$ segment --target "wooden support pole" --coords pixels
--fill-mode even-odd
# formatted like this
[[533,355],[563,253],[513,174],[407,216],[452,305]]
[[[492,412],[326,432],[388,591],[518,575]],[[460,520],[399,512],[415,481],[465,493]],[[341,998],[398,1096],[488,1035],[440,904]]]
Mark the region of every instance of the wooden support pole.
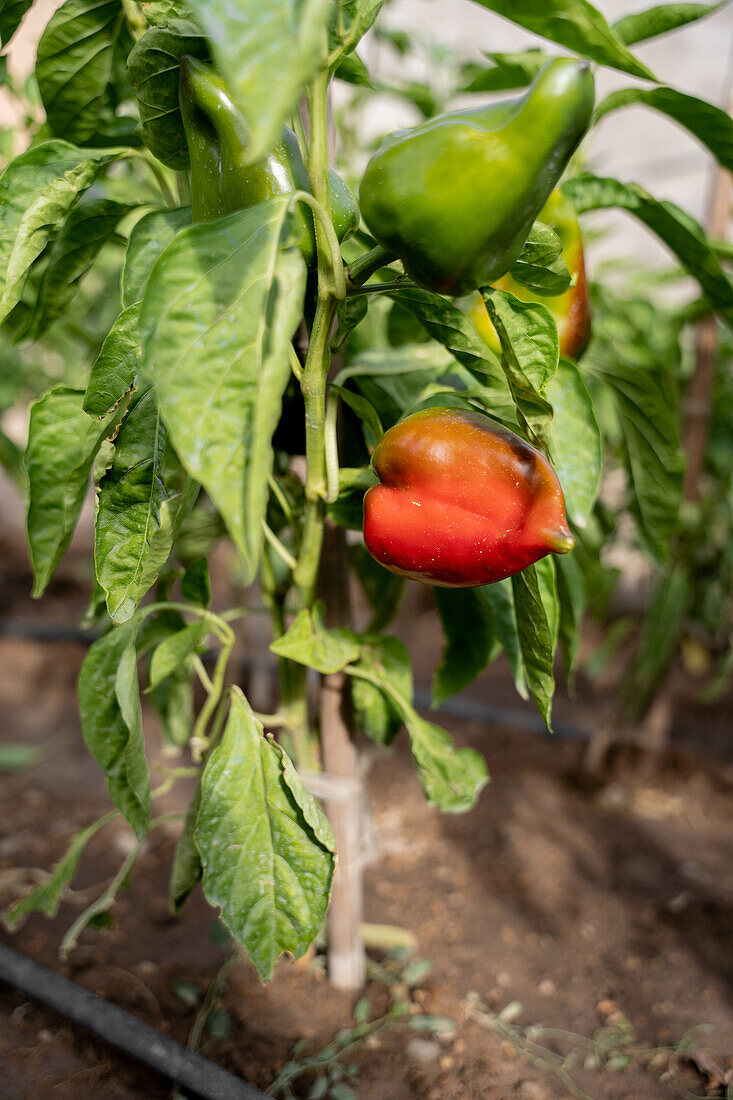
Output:
[[[360,989],[365,983],[365,955],[361,929],[363,921],[363,855],[361,839],[363,792],[357,752],[344,711],[345,674],[338,673],[322,678],[320,713],[321,752],[323,768],[329,780],[343,781],[342,792],[336,797],[326,799],[326,809],[335,833],[338,859],[328,919],[328,969],[330,981],[338,988],[353,991]],[[348,626],[350,621],[347,554],[343,530],[326,526],[321,573],[321,591],[326,601],[329,626]]]

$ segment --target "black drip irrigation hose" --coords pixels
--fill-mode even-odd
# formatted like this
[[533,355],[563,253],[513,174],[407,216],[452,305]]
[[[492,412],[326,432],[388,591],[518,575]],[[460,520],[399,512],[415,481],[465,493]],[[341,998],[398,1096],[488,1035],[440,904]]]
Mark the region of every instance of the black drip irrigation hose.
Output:
[[[497,705],[459,694],[445,701],[437,708],[436,713],[458,718],[484,722],[493,725],[501,725],[555,739],[588,742],[594,735],[588,729],[566,722],[555,722],[552,735],[539,715],[529,707]],[[32,620],[0,619],[0,637],[13,637],[43,642],[75,642],[86,647],[102,636],[98,630],[85,630],[62,625],[40,623]],[[424,710],[431,710],[431,695],[429,690],[416,686],[414,692],[415,705]],[[707,723],[705,728],[710,732],[723,734],[728,732],[727,727],[717,723]],[[253,664],[245,658],[239,665],[243,674],[252,671]],[[203,655],[204,664],[214,663],[214,653]]]
[[127,1012],[10,948],[0,943],[0,980],[49,1007],[68,1019],[92,1032],[107,1042],[203,1100],[269,1100],[267,1094],[231,1074],[219,1066],[139,1020]]
[[[442,713],[454,717],[500,725],[505,725],[517,730],[539,734],[554,738],[587,741],[591,739],[591,735],[587,730],[569,723],[554,722],[552,734],[538,713],[518,707],[501,706],[463,696],[457,695],[442,703],[435,711],[436,715]],[[414,690],[414,701],[417,708],[431,710],[431,692],[418,686]]]

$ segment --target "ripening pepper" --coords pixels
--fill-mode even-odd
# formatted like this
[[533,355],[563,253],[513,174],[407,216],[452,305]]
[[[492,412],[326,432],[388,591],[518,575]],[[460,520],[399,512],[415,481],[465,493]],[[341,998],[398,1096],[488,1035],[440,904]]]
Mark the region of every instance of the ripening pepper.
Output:
[[589,125],[594,105],[594,81],[588,62],[563,57],[546,64],[523,96],[430,119],[410,130],[398,131],[386,138],[368,164],[360,189],[361,212],[372,234],[383,247],[399,256],[412,279],[431,290],[456,296],[495,282],[516,260],[533,223]]
[[[516,280],[508,273],[494,284],[499,289],[507,291],[523,301],[542,303],[550,309],[557,324],[561,355],[578,360],[587,348],[590,337],[590,303],[585,271],[582,240],[578,220],[573,207],[563,196],[561,190],[554,190],[537,218],[556,232],[563,246],[562,256],[570,274],[576,277],[576,284],[560,295],[550,296],[537,294]],[[471,305],[470,312],[471,319],[479,335],[492,350],[500,353],[500,343],[481,296],[477,294]]]
[[387,431],[373,451],[372,464],[381,482],[368,490],[364,499],[364,540],[369,553],[390,571],[440,587],[471,587],[495,582],[521,570],[549,553],[565,553],[573,547],[573,537],[567,525],[564,497],[556,475],[546,458],[527,442],[480,413],[435,407],[410,415]]
[[[232,100],[225,82],[211,67],[189,56],[184,56],[181,61],[179,99],[191,164],[192,209],[194,221],[209,221],[296,190],[310,192],[308,175],[295,134],[284,127],[281,140],[264,159],[253,164],[247,164],[248,131],[245,119]],[[359,227],[359,212],[356,200],[347,185],[334,170],[330,169],[329,180],[333,222],[339,242],[345,239]],[[295,210],[300,229],[299,245],[308,266],[315,260],[316,247],[312,212],[300,203]]]

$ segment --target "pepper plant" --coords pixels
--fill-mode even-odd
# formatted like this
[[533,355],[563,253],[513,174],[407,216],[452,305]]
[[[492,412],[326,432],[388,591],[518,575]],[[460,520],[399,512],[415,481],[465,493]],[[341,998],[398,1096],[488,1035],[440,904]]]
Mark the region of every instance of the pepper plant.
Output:
[[[685,124],[728,168],[733,154],[731,123],[725,112],[661,83],[628,47],[711,13],[718,5],[668,4],[635,14],[613,27],[585,0],[480,4],[547,40],[549,48],[475,63],[461,90],[481,95],[481,106],[428,118],[414,130],[391,135],[367,165],[357,201],[329,163],[328,94],[333,78],[370,86],[357,44],[379,20],[382,0],[65,0],[42,33],[35,74],[46,120],[0,178],[0,315],[5,339],[26,352],[31,341],[48,340],[84,299],[75,293],[115,251],[124,248],[113,322],[71,383],[50,388],[32,407],[24,463],[34,595],[41,596],[70,542],[91,477],[96,492],[94,608],[106,607],[106,630],[88,651],[79,681],[82,734],[106,776],[112,801],[136,834],[136,844],[105,894],[71,928],[62,945],[70,950],[84,924],[110,907],[151,827],[153,801],[182,775],[196,780],[171,871],[170,904],[177,911],[198,882],[265,980],[283,951],[302,956],[318,932],[327,911],[339,845],[350,841],[337,812],[335,833],[313,792],[330,796],[328,707],[314,708],[307,692],[309,668],[349,698],[355,730],[386,746],[404,726],[426,798],[443,812],[468,812],[489,777],[484,759],[415,711],[409,653],[385,628],[394,614],[405,575],[432,583],[447,642],[433,690],[436,704],[463,687],[503,650],[518,685],[550,725],[556,647],[570,675],[574,666],[603,450],[593,401],[618,402],[643,536],[658,554],[679,502],[682,469],[667,401],[660,415],[655,381],[644,376],[645,426],[639,423],[633,364],[621,375],[594,361],[592,379],[574,359],[587,343],[587,304],[573,212],[620,206],[662,238],[726,324],[733,318],[733,287],[708,236],[687,214],[633,184],[565,170],[593,119],[593,66],[609,66],[645,81],[600,103],[595,119],[632,101],[647,104]],[[281,693],[274,714],[256,714],[232,679],[238,608],[212,610],[206,555],[190,550],[214,515],[232,540],[246,584],[258,585],[271,614]],[[324,542],[356,568],[375,615],[366,631],[354,631],[339,608],[318,600],[339,570],[324,564]],[[107,817],[81,831],[46,883],[7,912],[10,928],[35,909],[53,914],[90,838]],[[142,726],[140,674],[166,735],[188,758],[152,791]],[[31,2],[0,0],[0,37],[6,46]],[[558,340],[557,317],[580,301],[575,344]],[[366,491],[372,508],[366,549],[360,533]],[[486,106],[486,93],[509,88],[520,94]],[[192,680],[198,679],[205,700],[194,714]]]

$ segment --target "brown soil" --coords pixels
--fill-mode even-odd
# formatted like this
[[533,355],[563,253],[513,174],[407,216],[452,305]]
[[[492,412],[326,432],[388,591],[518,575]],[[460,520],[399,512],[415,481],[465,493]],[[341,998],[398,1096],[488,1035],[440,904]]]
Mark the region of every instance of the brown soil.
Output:
[[[409,1027],[393,1027],[347,1057],[360,1073],[353,1086],[360,1100],[484,1100],[569,1098],[570,1085],[518,1055],[513,1044],[469,1017],[465,996],[474,990],[492,1012],[519,1001],[518,1027],[536,1023],[590,1037],[601,1024],[628,1018],[644,1047],[675,1045],[690,1028],[706,1023],[713,1029],[696,1040],[695,1061],[666,1082],[636,1066],[622,1072],[573,1070],[575,1081],[593,1099],[638,1100],[675,1095],[681,1083],[694,1095],[725,1095],[718,1078],[733,1068],[733,871],[732,766],[680,747],[643,774],[628,757],[603,784],[592,785],[582,776],[581,744],[473,722],[446,721],[459,743],[477,746],[488,758],[493,780],[473,813],[448,818],[426,807],[405,746],[372,759],[369,783],[379,850],[366,875],[366,920],[409,928],[433,968],[414,995],[422,1010],[453,1018],[456,1033],[419,1052]],[[86,931],[69,960],[58,960],[58,943],[84,902],[83,892],[109,878],[129,850],[129,830],[112,823],[91,842],[72,893],[54,921],[36,916],[6,942],[186,1043],[198,1009],[180,998],[181,980],[205,991],[227,955],[214,916],[197,891],[178,920],[167,916],[167,873],[177,827],[157,830],[147,842],[109,929]],[[34,868],[50,868],[78,828],[110,808],[104,783],[77,730],[75,681],[84,650],[79,644],[0,638],[0,697],[4,739],[38,744],[58,735],[68,738],[65,749],[25,772],[1,777],[0,797],[0,902],[7,904],[28,886]],[[0,991],[0,1100],[169,1098],[170,1084],[17,993]],[[315,1052],[350,1022],[356,997],[337,992],[326,983],[317,959],[310,966],[282,960],[270,985],[261,987],[247,962],[229,973],[220,1002],[232,1022],[229,1037],[205,1042],[204,1054],[266,1090],[300,1038]],[[24,567],[2,553],[5,605],[0,612],[27,621],[73,621],[83,604],[83,587],[67,569],[47,603],[33,606],[8,594]],[[374,980],[366,991],[376,1014],[388,1003],[387,986]],[[174,792],[164,808],[181,808],[184,792]],[[306,1097],[313,1079],[305,1078],[294,1095]]]

